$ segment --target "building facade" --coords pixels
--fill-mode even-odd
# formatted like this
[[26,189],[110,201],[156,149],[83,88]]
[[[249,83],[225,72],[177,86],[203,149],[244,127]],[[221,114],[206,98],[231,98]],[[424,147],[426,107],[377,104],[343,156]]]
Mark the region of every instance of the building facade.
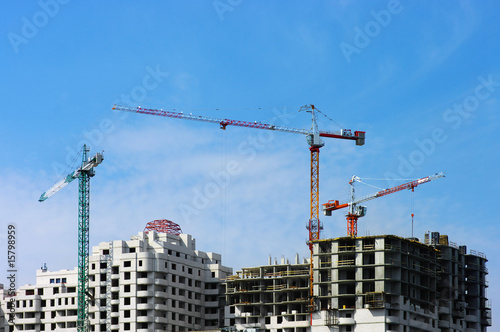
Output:
[[414,239],[406,239],[389,235],[348,238],[318,240],[314,244],[313,267],[313,279],[315,311],[308,311],[309,264],[276,264],[244,269],[227,279],[227,324],[234,323],[237,330],[251,330],[256,329],[273,332],[335,331],[344,332],[382,331],[407,332],[427,331],[432,332],[485,331],[491,324],[491,313],[486,296],[486,259],[483,254],[472,252],[468,255],[463,248],[450,243],[426,241],[422,243]]
[[297,256],[294,265],[283,259],[280,264],[276,263],[258,267],[244,268],[235,275],[228,277],[226,284],[227,304],[225,325],[234,326],[237,331],[245,330],[250,331],[262,330],[271,331],[304,332],[310,327],[308,310],[309,304],[309,286],[310,264],[306,261],[300,264]]
[[426,234],[425,242],[439,250],[438,258],[440,263],[440,268],[438,275],[440,293],[439,304],[439,324],[441,331],[452,332],[457,330],[474,331],[486,331],[486,327],[491,326],[491,307],[486,296],[488,282],[486,278],[488,273],[486,266],[487,259],[483,253],[471,250],[468,254],[466,246],[458,246],[454,243],[449,241],[446,235],[441,236],[436,232]]
[[[225,301],[222,280],[232,274],[232,269],[222,265],[220,254],[195,250],[195,240],[188,234],[174,234],[151,232],[147,233],[142,232],[134,236],[128,241],[103,242],[93,248],[89,261],[89,322],[91,331],[168,331],[213,330],[222,327]],[[4,319],[5,331],[76,331],[77,313],[77,268],[73,270],[51,271],[44,269],[36,271],[36,284],[21,287],[15,297],[14,324],[8,324],[8,314]],[[8,313],[7,303],[11,300],[6,294],[2,293],[2,312]]]

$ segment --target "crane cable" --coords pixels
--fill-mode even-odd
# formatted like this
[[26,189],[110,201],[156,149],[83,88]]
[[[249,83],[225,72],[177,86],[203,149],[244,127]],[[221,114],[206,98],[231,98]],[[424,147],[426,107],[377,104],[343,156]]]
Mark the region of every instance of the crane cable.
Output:
[[390,181],[388,180],[397,181],[413,181],[418,180],[417,178],[413,179],[403,178],[396,178],[392,179],[386,178],[366,178],[362,177],[364,178],[358,178],[364,180],[382,181]]
[[[166,111],[181,112],[202,111],[245,111],[266,110],[270,110],[278,108],[276,107],[256,107],[252,108],[206,108],[194,109],[174,108],[161,108],[161,110]],[[284,107],[287,108],[287,106]]]
[[[222,253],[225,257],[226,251],[226,239],[227,241],[226,232],[226,228],[227,206],[227,187],[228,183],[221,186],[221,217],[222,239]],[[226,174],[227,156],[227,135],[225,130],[222,130],[221,153],[221,167],[220,174]]]
[[[71,173],[74,173],[70,170],[72,170],[76,169],[76,165],[78,161],[78,158],[80,158],[82,154],[83,148],[83,146],[79,151],[68,164],[67,164],[65,169],[61,173],[57,175],[57,178],[55,182],[54,180],[53,186],[57,183],[61,181],[65,178]],[[67,188],[64,188],[60,191],[65,193],[63,194],[59,194],[56,198],[52,198],[52,202],[58,202],[63,200],[63,198],[67,197],[71,194],[64,190]]]
[[319,113],[323,115],[324,117],[330,121],[336,126],[340,129],[346,128],[345,127],[345,126],[335,121],[324,113],[315,107],[315,110]]
[[414,227],[414,188],[412,188],[411,199],[411,221],[412,223],[411,236],[413,239],[414,235],[413,229]]
[[[299,109],[298,111],[290,112],[291,113],[282,114],[282,115],[267,119],[268,120],[264,120],[264,122],[268,122],[272,123],[276,120],[284,117],[289,116],[293,114],[301,112],[300,111]],[[285,110],[288,107],[284,107]]]
[[356,178],[356,182],[362,183],[363,184],[374,188],[380,190],[385,190],[386,188],[377,187],[377,186],[369,184],[363,181],[362,182],[360,178]]
[[54,182],[54,184],[60,181],[66,177],[71,171],[73,168],[73,171],[76,167],[76,164],[79,157],[80,159],[83,150],[83,146],[77,154],[75,154],[75,155],[69,164],[67,164],[65,169],[62,173],[58,175],[58,179]]
[[[415,217],[414,210],[414,189],[412,186],[411,191],[412,191],[411,196],[410,209],[411,209],[410,213],[411,219],[411,236],[413,239],[414,235],[414,215]],[[357,182],[365,184],[365,185],[373,187],[377,189],[384,190],[386,190],[370,184],[369,184],[363,181],[358,177],[356,179]],[[365,180],[388,180],[390,179],[386,179],[362,178]],[[415,180],[409,179],[391,179],[394,180],[406,180],[413,181]]]

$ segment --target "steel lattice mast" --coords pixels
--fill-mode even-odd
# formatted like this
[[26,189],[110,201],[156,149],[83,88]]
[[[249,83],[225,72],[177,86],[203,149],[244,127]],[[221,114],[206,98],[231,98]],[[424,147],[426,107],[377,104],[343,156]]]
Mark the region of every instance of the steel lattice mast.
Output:
[[219,124],[221,129],[226,129],[228,125],[243,127],[278,131],[306,135],[311,152],[310,191],[310,218],[307,227],[309,231],[309,237],[308,244],[310,251],[310,306],[311,314],[314,309],[313,288],[313,241],[320,239],[320,232],[322,228],[319,218],[319,150],[324,144],[320,137],[336,138],[341,139],[354,140],[357,145],[364,145],[365,139],[365,132],[361,131],[356,131],[353,133],[349,130],[344,129],[339,132],[330,132],[318,130],[314,105],[307,105],[300,108],[300,111],[310,112],[312,116],[312,126],[311,130],[292,128],[284,126],[279,126],[257,122],[252,122],[217,118],[187,114],[172,111],[115,105],[113,109],[135,113],[146,114],[174,118],[206,122]]
[[[77,323],[78,331],[86,331],[86,329],[88,318],[88,301],[87,301],[89,261],[89,213],[90,179],[91,174],[90,171],[80,172],[79,179],[79,196],[78,213],[79,217],[78,222],[78,312],[78,318]],[[84,146],[83,152],[82,165],[86,162],[87,158],[88,149]]]
[[89,266],[89,211],[90,189],[90,178],[95,175],[94,168],[102,162],[103,158],[102,154],[98,153],[91,159],[88,158],[89,149],[84,144],[83,149],[81,166],[40,196],[39,200],[41,203],[72,181],[78,178],[79,182],[78,217],[78,290],[77,331],[82,332],[89,330],[88,311],[88,286],[89,282],[88,278]]

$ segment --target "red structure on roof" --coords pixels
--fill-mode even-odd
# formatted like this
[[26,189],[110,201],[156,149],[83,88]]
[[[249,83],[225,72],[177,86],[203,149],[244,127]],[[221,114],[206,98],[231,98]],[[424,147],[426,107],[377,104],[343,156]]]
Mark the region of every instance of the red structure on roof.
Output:
[[182,231],[179,225],[171,221],[164,219],[162,220],[155,220],[147,223],[146,228],[145,226],[144,233],[147,233],[146,234],[150,231],[154,231],[158,233],[164,233],[176,235],[181,235]]

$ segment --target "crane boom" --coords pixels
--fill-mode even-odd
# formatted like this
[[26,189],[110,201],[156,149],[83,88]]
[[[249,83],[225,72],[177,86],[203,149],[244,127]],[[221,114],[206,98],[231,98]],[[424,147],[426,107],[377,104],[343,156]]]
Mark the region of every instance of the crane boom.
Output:
[[445,176],[442,172],[429,176],[416,180],[397,186],[390,188],[368,195],[364,196],[360,198],[351,204],[357,204],[361,203],[380,197],[400,191],[406,189],[412,189],[416,187],[421,184],[426,183]]
[[[131,107],[119,105],[114,105],[113,109],[128,112],[153,115],[174,118],[198,121],[213,123],[218,123],[223,130],[228,126],[236,126],[285,132],[297,134],[310,135],[314,134],[313,130],[300,129],[255,122],[208,117],[199,115],[185,114],[181,112],[177,112],[154,109],[150,109],[138,107]],[[355,131],[353,135],[352,130],[344,129],[338,132],[318,131],[320,137],[336,138],[356,141],[356,145],[364,145],[365,137],[365,132],[359,131]],[[307,108],[310,106],[315,107],[310,105],[303,108]]]
[[421,184],[429,182],[439,178],[445,177],[444,173],[440,172],[433,175],[429,176],[416,180],[397,186],[379,191],[362,197],[352,202],[344,203],[340,204],[338,200],[330,200],[326,203],[323,204],[323,210],[326,215],[331,215],[331,213],[328,214],[328,211],[332,211],[340,209],[353,205],[358,204],[380,197],[400,191],[406,189],[412,189],[416,187]]
[[63,188],[68,184],[79,177],[78,176],[77,171],[74,172],[68,175],[62,180],[58,182],[48,190],[41,195],[39,199],[39,203],[44,201]]
[[44,201],[63,188],[68,184],[79,177],[82,172],[88,171],[95,167],[101,163],[103,159],[101,153],[97,153],[94,157],[83,163],[78,169],[71,173],[66,176],[65,178],[58,182],[40,196],[39,203]]

